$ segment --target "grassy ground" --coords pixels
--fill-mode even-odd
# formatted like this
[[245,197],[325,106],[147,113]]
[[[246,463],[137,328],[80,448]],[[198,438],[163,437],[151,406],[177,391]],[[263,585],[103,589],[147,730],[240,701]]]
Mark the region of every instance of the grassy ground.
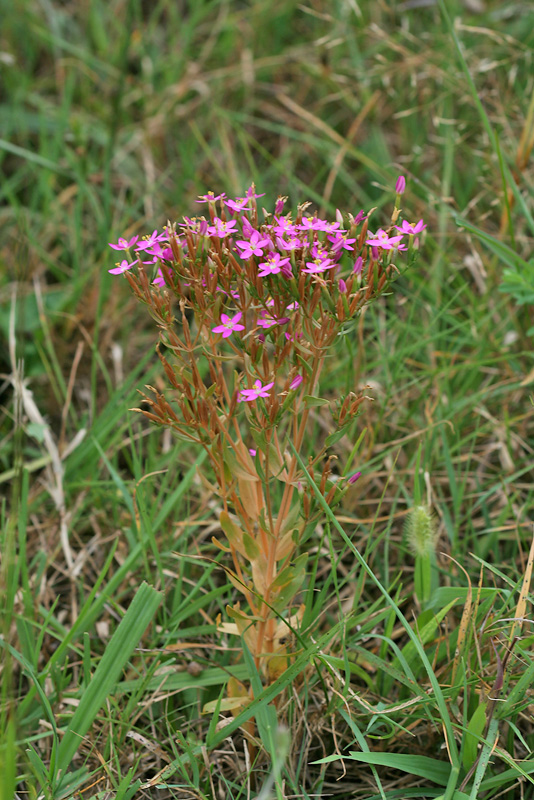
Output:
[[[2,633],[0,797],[286,798],[534,798],[534,755],[531,569],[534,429],[532,331],[532,188],[534,11],[529,3],[446,3],[453,29],[439,4],[323,0],[106,2],[79,3],[21,0],[3,5],[0,42],[3,95],[0,117],[1,347]],[[262,740],[252,764],[241,731],[245,718],[201,714],[204,704],[221,696],[229,676],[251,677],[235,642],[217,632],[217,620],[233,597],[221,568],[195,557],[212,554],[218,514],[195,475],[203,457],[132,415],[137,387],[162,380],[154,350],[155,330],[122,281],[107,274],[116,259],[106,243],[125,233],[144,233],[192,211],[197,195],[211,189],[240,195],[253,180],[271,203],[285,193],[293,204],[308,199],[327,213],[374,208],[383,223],[395,179],[401,171],[409,180],[403,205],[429,225],[419,264],[361,318],[358,339],[340,347],[325,379],[325,392],[368,385],[375,402],[366,404],[355,438],[366,428],[356,467],[364,473],[335,520],[327,516],[308,546],[313,562],[300,600],[306,605],[295,662],[274,687],[258,688],[254,710]],[[414,562],[403,527],[408,510],[423,500],[432,506],[437,524],[439,584],[428,610],[421,609],[414,594]],[[318,414],[310,431],[310,449],[325,433]],[[337,456],[344,465],[351,449],[341,442]],[[273,706],[281,729],[271,731]]]

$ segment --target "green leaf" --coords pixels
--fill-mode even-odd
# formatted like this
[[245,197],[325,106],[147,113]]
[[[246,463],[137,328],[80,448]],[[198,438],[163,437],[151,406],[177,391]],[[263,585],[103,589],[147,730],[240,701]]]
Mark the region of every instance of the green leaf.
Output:
[[250,561],[255,561],[260,557],[261,553],[260,549],[257,543],[248,533],[243,533],[243,541],[244,547],[246,554]]
[[[470,795],[470,800],[477,800],[479,796],[479,789],[490,762],[499,733],[498,727],[499,723],[497,718],[493,717],[490,722],[487,733],[486,740],[482,747],[473,782]],[[518,773],[522,772],[521,768],[518,764]]]
[[216,711],[225,711],[239,709],[246,705],[249,701],[249,697],[227,697],[225,698],[219,698],[215,700],[207,702],[202,709],[202,714],[212,714]]
[[477,758],[478,750],[478,746],[485,728],[487,718],[486,714],[487,702],[483,702],[478,705],[471,717],[464,739],[463,756],[462,758],[464,769],[469,770]]
[[244,543],[244,531],[235,524],[228,513],[225,511],[220,512],[220,524],[229,542],[240,554],[245,556],[247,555]]
[[17,762],[16,753],[16,741],[14,720],[11,716],[7,721],[0,745],[0,774],[2,777],[0,781],[0,800],[10,800],[15,796],[16,782],[16,766]]
[[[423,646],[432,642],[439,624],[456,602],[453,600],[446,606],[437,612],[433,616],[429,621],[424,623],[422,628],[416,634],[420,642]],[[402,649],[402,653],[408,665],[414,668],[418,655],[418,648],[413,641],[409,641]],[[395,665],[398,666],[399,660],[395,659]],[[423,621],[426,617],[421,615]]]
[[138,590],[124,617],[115,631],[93,675],[91,682],[82,694],[80,700],[58,749],[58,767],[63,770],[69,766],[81,742],[82,737],[87,733],[110,693],[114,690],[119,677],[147,627],[152,620],[162,600],[162,595],[144,582]]
[[[329,447],[339,441],[346,435],[348,426],[347,424],[340,429],[327,436],[325,442],[325,446]],[[349,421],[352,422],[352,419]]]
[[[449,763],[423,756],[408,754],[369,752],[360,752],[350,751],[350,759],[376,766],[383,766],[412,774],[424,778],[440,785],[447,785],[451,769]],[[312,762],[317,764],[339,759],[338,755]],[[347,756],[342,757],[347,761]]]
[[272,603],[273,609],[280,613],[289,603],[300,588],[305,578],[305,568],[308,554],[304,553],[297,558],[294,565],[289,566],[282,570],[273,583],[272,586],[278,589]]
[[305,395],[303,399],[305,407],[309,408],[322,406],[330,404],[328,400],[322,398],[309,395]]

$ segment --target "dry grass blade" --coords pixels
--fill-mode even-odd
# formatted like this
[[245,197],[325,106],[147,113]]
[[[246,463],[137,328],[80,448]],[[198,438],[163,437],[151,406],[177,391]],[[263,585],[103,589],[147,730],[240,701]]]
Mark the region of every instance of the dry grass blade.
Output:
[[458,630],[458,636],[451,676],[451,683],[454,687],[457,672],[463,652],[462,648],[466,640],[470,623],[472,619],[476,617],[476,608],[472,612],[472,585],[469,575],[462,565],[458,561],[448,554],[442,552],[442,555],[454,562],[462,571],[465,575],[468,583],[468,590],[465,604]]
[[522,628],[525,619],[526,607],[529,593],[533,567],[534,567],[534,531],[528,559],[518,602],[515,613],[515,616],[510,635],[510,640],[512,643],[517,634],[518,635]]

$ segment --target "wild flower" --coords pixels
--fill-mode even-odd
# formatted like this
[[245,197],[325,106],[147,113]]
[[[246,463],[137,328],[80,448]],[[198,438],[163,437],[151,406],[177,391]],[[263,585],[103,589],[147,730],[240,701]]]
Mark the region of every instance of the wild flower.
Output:
[[275,215],[274,217],[275,225],[271,226],[274,234],[281,237],[285,235],[291,235],[296,233],[297,229],[295,225],[289,216],[284,217]]
[[314,274],[321,273],[327,270],[334,268],[337,264],[328,258],[322,258],[319,256],[310,261],[306,261],[306,268],[302,269],[302,272],[306,274]]
[[[342,480],[332,473],[329,442],[354,436],[354,423],[365,397],[362,390],[337,397],[321,397],[321,376],[329,355],[341,335],[353,335],[362,310],[388,288],[400,271],[397,256],[413,263],[417,254],[416,240],[407,249],[402,240],[423,230],[424,223],[396,225],[398,208],[387,231],[368,232],[368,214],[362,210],[354,216],[337,213],[333,221],[308,212],[310,203],[301,204],[294,213],[283,213],[286,198],[280,196],[263,221],[256,202],[260,196],[252,185],[241,198],[207,192],[197,200],[208,204],[208,218],[191,216],[141,240],[120,238],[109,246],[114,250],[134,250],[138,260],[124,259],[109,272],[124,275],[136,297],[147,307],[158,328],[162,346],[157,350],[169,387],[164,391],[150,387],[142,396],[143,408],[136,409],[152,422],[170,428],[177,437],[206,451],[215,498],[220,507],[220,528],[229,545],[217,543],[233,563],[227,570],[232,586],[244,596],[247,607],[229,606],[225,631],[242,635],[265,681],[274,681],[291,662],[291,650],[285,639],[289,626],[298,626],[304,609],[295,600],[305,579],[306,553],[298,553],[300,541],[312,535],[322,512],[298,462],[302,458],[326,502],[333,508],[360,477],[359,471]],[[319,413],[330,435],[315,451],[308,440],[310,413]],[[224,219],[229,209],[233,219]]]
[[214,203],[219,200],[227,196],[223,193],[216,196],[214,194],[212,191],[210,191],[203,195],[198,198],[197,202],[201,203],[203,202]]
[[404,234],[415,235],[419,233],[427,227],[423,222],[423,219],[421,219],[416,223],[409,223],[405,220],[403,220],[401,226],[395,225],[395,228],[400,231]]
[[117,243],[109,243],[109,246],[113,249],[121,251],[121,250],[125,250],[129,249],[134,246],[137,242],[139,238],[138,236],[133,236],[129,241],[124,238],[120,237],[119,238]]
[[385,250],[400,249],[398,250],[405,249],[405,245],[400,244],[403,237],[402,235],[396,236],[390,236],[384,229],[379,229],[375,235],[366,240],[366,244]]
[[125,258],[120,262],[121,263],[117,262],[116,267],[108,270],[109,273],[114,274],[121,274],[125,272],[131,268],[136,262],[135,261],[129,262]]
[[242,316],[242,312],[238,312],[231,318],[223,312],[221,315],[221,324],[212,328],[212,332],[217,333],[222,333],[222,338],[227,338],[235,331],[240,331],[245,330],[245,326],[238,323]]
[[304,231],[325,231],[329,229],[329,223],[325,220],[320,219],[316,217],[309,216],[302,219],[301,224],[297,226],[297,230]]
[[240,212],[244,210],[250,211],[250,208],[247,207],[249,202],[249,197],[243,198],[236,198],[236,200],[229,200],[225,201],[225,205],[235,212]]
[[219,238],[225,238],[236,232],[237,220],[225,221],[217,217],[215,217],[212,225],[207,227],[207,235]]
[[264,277],[268,275],[280,273],[283,269],[284,266],[290,263],[290,258],[282,258],[279,252],[269,252],[266,257],[266,261],[262,262],[258,265],[259,269],[258,274],[259,277]]
[[332,243],[332,251],[340,251],[343,249],[351,251],[355,248],[351,246],[358,240],[355,238],[347,238],[349,234],[339,231],[333,236],[327,236],[328,240]]
[[249,240],[240,240],[236,241],[236,245],[240,250],[240,257],[243,259],[248,259],[254,256],[263,256],[265,248],[271,244],[271,240],[267,237],[262,237],[258,231],[252,230]]
[[266,329],[278,325],[286,324],[290,321],[290,317],[285,317],[277,318],[268,314],[264,314],[257,322],[258,326]]
[[270,396],[270,391],[274,385],[274,381],[264,385],[263,386],[260,380],[255,380],[252,389],[240,390],[238,400],[238,402],[252,402],[259,398],[266,398]]
[[135,248],[135,252],[146,251],[153,247],[157,243],[161,241],[165,238],[165,233],[159,234],[156,228],[152,234],[146,237],[141,241],[136,244]]

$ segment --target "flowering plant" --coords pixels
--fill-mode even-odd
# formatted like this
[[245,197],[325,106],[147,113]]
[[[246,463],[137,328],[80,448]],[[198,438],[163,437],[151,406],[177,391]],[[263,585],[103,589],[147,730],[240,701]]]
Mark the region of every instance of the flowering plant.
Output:
[[[233,564],[225,570],[231,582],[247,601],[244,609],[238,604],[226,608],[231,621],[220,624],[221,630],[242,636],[265,680],[272,681],[285,670],[291,657],[288,634],[298,623],[304,607],[289,609],[305,578],[306,553],[297,551],[314,530],[321,511],[299,468],[299,458],[306,458],[308,469],[330,507],[335,506],[361,473],[349,474],[350,462],[341,475],[335,473],[331,447],[347,433],[364,399],[363,391],[326,399],[319,395],[319,381],[331,347],[340,336],[351,335],[361,310],[388,288],[398,271],[393,259],[401,250],[403,258],[414,256],[423,223],[398,225],[399,200],[405,186],[397,182],[396,202],[389,230],[368,231],[370,212],[326,220],[309,211],[309,202],[299,206],[294,216],[284,210],[287,198],[279,197],[271,214],[264,209],[261,221],[254,185],[239,199],[209,193],[198,200],[207,204],[208,216],[187,217],[144,239],[121,239],[109,245],[127,255],[110,273],[124,273],[136,297],[145,304],[160,330],[157,350],[170,386],[165,395],[151,386],[142,396],[148,408],[136,409],[154,422],[171,428],[178,437],[206,449],[214,478],[202,477],[212,493],[220,499],[220,527],[227,541],[213,538],[213,545],[229,554]],[[319,406],[329,407],[331,429],[321,448],[310,453],[306,437],[310,414]],[[235,683],[230,688],[233,710],[248,701],[247,691]]]

